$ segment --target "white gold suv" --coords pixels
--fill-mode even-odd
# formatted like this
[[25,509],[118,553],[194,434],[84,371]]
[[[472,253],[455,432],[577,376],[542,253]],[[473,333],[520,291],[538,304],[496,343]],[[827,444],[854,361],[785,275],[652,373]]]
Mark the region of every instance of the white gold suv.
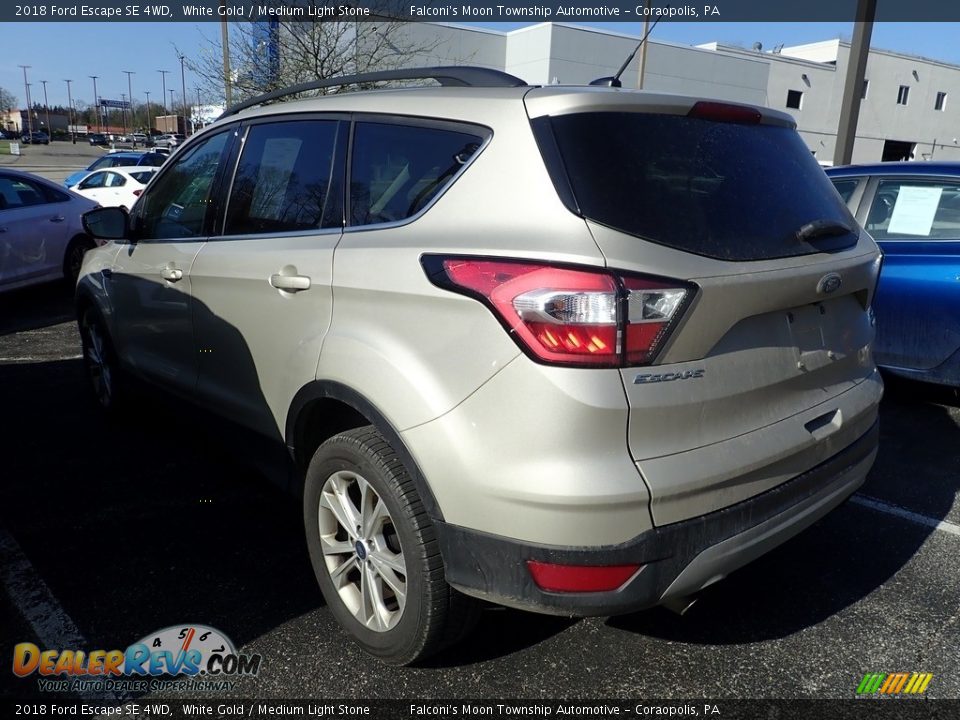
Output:
[[100,404],[113,408],[133,375],[213,410],[282,452],[273,467],[303,503],[307,541],[317,578],[332,613],[367,650],[394,663],[413,662],[455,640],[468,628],[479,598],[539,612],[602,616],[683,600],[805,528],[847,498],[863,481],[876,455],[880,380],[871,357],[871,301],[881,259],[875,244],[856,224],[784,113],[676,96],[593,87],[531,87],[506,74],[474,68],[432,68],[318,82],[313,87],[433,76],[443,86],[364,91],[279,103],[280,92],[245,103],[190,139],[162,169],[129,213],[110,207],[86,215],[88,231],[112,242],[87,254],[76,295],[85,356]]

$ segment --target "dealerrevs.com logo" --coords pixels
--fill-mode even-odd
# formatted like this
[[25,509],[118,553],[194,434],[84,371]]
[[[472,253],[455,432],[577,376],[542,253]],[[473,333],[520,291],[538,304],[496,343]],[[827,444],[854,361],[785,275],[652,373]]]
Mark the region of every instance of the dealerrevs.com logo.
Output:
[[859,695],[921,695],[925,692],[933,677],[932,673],[899,672],[895,673],[868,673],[863,677],[855,692]]
[[258,675],[262,658],[259,654],[239,654],[228,637],[214,628],[195,623],[165,628],[147,636],[123,650],[94,650],[87,652],[78,649],[42,650],[34,643],[21,643],[14,646],[13,673],[19,677],[26,678],[36,674],[40,690],[57,692],[96,691],[142,691],[155,689],[170,678],[180,678],[188,689],[207,690],[231,690],[235,683],[229,678]]

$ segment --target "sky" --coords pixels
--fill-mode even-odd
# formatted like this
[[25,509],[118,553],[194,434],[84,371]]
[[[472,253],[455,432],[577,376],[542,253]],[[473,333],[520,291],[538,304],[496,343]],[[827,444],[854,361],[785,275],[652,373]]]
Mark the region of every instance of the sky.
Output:
[[[176,103],[180,103],[181,81],[177,50],[192,58],[210,46],[212,39],[219,37],[220,23],[128,23],[114,22],[48,23],[6,23],[0,26],[0,86],[17,96],[22,108],[25,98],[23,70],[18,65],[31,65],[27,71],[33,102],[43,103],[42,80],[46,80],[49,105],[67,105],[67,78],[72,79],[72,97],[88,103],[93,100],[93,81],[87,76],[98,75],[97,91],[102,98],[118,99],[129,90],[125,70],[134,71],[131,81],[134,98],[142,102],[148,90],[152,102],[161,102],[162,76],[157,70],[168,70],[165,87],[176,90]],[[854,23],[773,23],[665,22],[658,25],[651,36],[656,39],[690,45],[715,41],[749,47],[760,41],[765,49],[840,37],[850,39]],[[871,46],[918,55],[960,65],[960,23],[876,23]],[[643,30],[640,23],[579,23],[639,36]],[[476,23],[490,29],[508,31],[531,23]],[[195,101],[197,81],[187,69],[185,80],[188,96]]]

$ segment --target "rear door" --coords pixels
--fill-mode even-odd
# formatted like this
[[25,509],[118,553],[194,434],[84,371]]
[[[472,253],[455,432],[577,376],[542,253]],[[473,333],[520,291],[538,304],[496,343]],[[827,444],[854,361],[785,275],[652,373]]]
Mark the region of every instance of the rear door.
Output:
[[343,230],[343,171],[349,123],[341,116],[296,116],[255,120],[244,126],[241,145],[221,227],[197,257],[191,272],[199,367],[198,398],[204,403],[233,420],[264,435],[276,437],[296,390],[315,378],[321,343],[330,323],[332,311],[331,278],[334,251]]
[[883,270],[874,305],[877,317],[877,336],[875,351],[878,363],[885,366],[919,370],[933,370],[960,351],[960,178],[916,176],[873,179],[861,208],[861,222],[885,252]]
[[[616,95],[598,112],[549,100],[551,138],[541,123],[539,141],[549,165],[551,144],[568,182],[569,206],[584,217],[610,268],[645,275],[639,284],[654,289],[630,293],[628,331],[648,336],[651,349],[646,363],[624,369],[621,375],[630,410],[627,444],[651,492],[653,520],[658,526],[702,515],[761,493],[826,460],[863,434],[875,420],[879,382],[867,393],[848,392],[875,374],[868,348],[873,333],[867,313],[879,265],[876,245],[864,235],[786,117],[748,108],[667,97],[633,98]],[[529,104],[537,127],[536,104]]]

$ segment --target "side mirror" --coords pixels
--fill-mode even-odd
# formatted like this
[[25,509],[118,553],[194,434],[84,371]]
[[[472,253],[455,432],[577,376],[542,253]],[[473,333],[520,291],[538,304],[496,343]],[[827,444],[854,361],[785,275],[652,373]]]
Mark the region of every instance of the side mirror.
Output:
[[130,239],[130,219],[127,211],[119,207],[103,207],[86,212],[82,217],[82,223],[85,230],[91,237],[107,240],[125,240]]

